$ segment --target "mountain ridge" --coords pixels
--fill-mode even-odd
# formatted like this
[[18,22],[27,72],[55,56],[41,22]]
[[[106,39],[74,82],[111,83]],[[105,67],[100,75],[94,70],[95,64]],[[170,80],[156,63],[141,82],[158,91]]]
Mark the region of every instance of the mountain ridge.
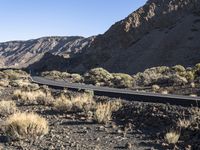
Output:
[[0,63],[1,67],[25,67],[41,59],[46,52],[49,52],[55,55],[58,55],[63,56],[66,58],[70,57],[79,52],[83,49],[82,48],[90,44],[92,41],[94,37],[84,38],[85,37],[75,36],[71,36],[69,37],[65,36],[59,37],[61,36],[51,36],[49,37],[42,37],[37,39],[33,39],[25,41],[12,41],[4,42],[0,43],[0,54],[2,58]]

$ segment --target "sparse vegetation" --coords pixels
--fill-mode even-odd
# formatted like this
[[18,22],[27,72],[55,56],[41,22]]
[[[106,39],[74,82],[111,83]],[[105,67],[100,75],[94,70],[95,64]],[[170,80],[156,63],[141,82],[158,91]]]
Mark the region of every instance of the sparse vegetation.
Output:
[[14,101],[7,101],[4,100],[0,101],[0,116],[6,116],[14,113],[18,110],[17,109],[16,105]]
[[[64,79],[69,82],[83,82],[87,84],[92,84],[98,86],[106,86],[118,88],[127,88],[131,89],[139,87],[145,88],[146,87],[151,87],[151,91],[155,92],[159,92],[163,91],[162,87],[175,87],[188,86],[192,83],[194,85],[198,82],[200,81],[200,69],[199,64],[195,64],[197,65],[194,67],[189,67],[185,68],[184,66],[180,65],[176,65],[172,67],[163,66],[150,68],[145,70],[144,72],[140,72],[132,76],[127,74],[121,73],[111,73],[106,70],[102,68],[96,68],[92,69],[87,72],[82,76],[78,74],[70,74],[66,72],[57,72],[59,71],[46,72],[42,73],[42,75],[47,77],[52,76],[52,78],[57,78]],[[171,94],[174,91],[170,91]],[[159,85],[159,90],[158,88]]]
[[10,69],[2,71],[4,75],[4,77],[8,78],[10,80],[24,79],[28,79],[29,77],[29,75],[25,72],[21,70],[13,70]]
[[135,86],[135,83],[133,77],[129,76],[131,75],[120,73],[111,74],[113,75],[112,83],[114,84],[114,87],[125,88],[131,88]]
[[96,84],[104,86],[107,86],[112,85],[111,82],[112,78],[113,80],[113,75],[106,70],[102,68],[94,68],[96,69],[92,69],[84,75],[85,83],[92,84],[96,85]]
[[0,82],[0,86],[3,87],[8,87],[9,85],[9,80],[5,79],[1,79]]
[[83,80],[84,80],[82,76],[78,74],[71,74],[66,72],[52,71],[45,71],[47,72],[43,72],[42,71],[41,76],[46,77],[48,78],[58,80],[56,79],[63,80],[67,80],[69,82],[76,82],[74,83],[79,82],[83,82]]
[[160,87],[157,85],[152,85],[152,90],[155,92],[159,91]]
[[184,129],[188,128],[191,124],[192,123],[191,120],[187,119],[183,118],[185,119],[179,119],[177,123],[177,126],[181,128],[181,129],[184,128]]
[[73,106],[72,101],[67,97],[62,94],[59,98],[57,98],[53,104],[54,108],[59,111],[71,111]]
[[118,110],[122,107],[122,103],[119,99],[119,101],[111,101],[102,103],[98,103],[96,107],[96,110],[94,114],[95,114],[95,120],[99,123],[105,123],[109,122],[112,118],[112,113]]
[[45,119],[34,113],[15,113],[7,118],[5,122],[5,126],[3,128],[5,134],[9,137],[14,140],[27,139],[27,138],[32,140],[42,136],[48,133],[49,127],[48,128],[48,123]]
[[94,107],[95,103],[94,98],[93,100],[93,95],[89,92],[84,92],[86,93],[81,93],[75,96],[65,95],[63,93],[55,100],[54,105],[55,108],[60,111],[84,111],[86,113],[92,109]]
[[166,132],[165,139],[167,142],[167,143],[172,144],[176,144],[178,141],[180,137],[180,133],[176,131],[171,131],[167,133]]
[[[156,127],[155,137],[158,133],[163,138],[155,139],[158,144],[162,145],[164,150],[165,149],[175,146],[181,149],[185,139],[192,148],[196,148],[199,142],[194,139],[199,135],[200,110],[196,108],[192,109],[188,108],[188,110],[183,113],[176,108],[183,110],[183,108],[175,107],[168,105],[160,105],[154,104],[136,103],[123,102],[119,100],[102,97],[96,97],[92,91],[87,91],[77,93],[66,90],[53,90],[45,86],[40,86],[32,84],[25,78],[12,79],[7,78],[7,82],[5,86],[1,85],[2,91],[5,95],[5,90],[10,89],[11,94],[14,91],[13,101],[0,101],[0,117],[6,121],[0,122],[2,134],[13,140],[18,140],[25,142],[29,140],[33,141],[46,134],[48,129],[40,124],[37,124],[43,122],[38,119],[30,119],[33,117],[26,115],[28,114],[36,114],[27,112],[33,111],[42,114],[50,120],[51,124],[51,135],[47,135],[48,139],[43,138],[46,142],[49,138],[55,142],[53,138],[56,131],[56,136],[63,136],[59,133],[71,133],[67,128],[67,132],[62,128],[64,124],[76,124],[83,123],[83,127],[77,129],[72,126],[67,126],[70,130],[77,130],[72,134],[76,134],[76,139],[79,135],[79,132],[83,132],[87,134],[91,134],[88,130],[94,131],[89,124],[97,122],[96,123],[95,133],[99,131],[109,133],[114,133],[126,138],[129,139],[130,135],[135,132],[141,132],[141,134],[146,134],[147,129],[150,129],[154,136],[153,132]],[[172,86],[178,85],[181,87],[186,87],[186,85],[194,91],[199,85],[198,65],[193,68],[185,68],[181,66],[154,68],[149,72],[141,73],[140,77],[146,77],[144,78],[135,78],[135,76],[130,76],[126,74],[115,74],[109,73],[112,77],[109,81],[109,86],[123,88],[131,88],[140,82],[142,86],[148,81],[151,89],[156,92],[159,92],[165,94],[174,92],[166,84],[166,88],[162,82],[163,78],[170,82]],[[168,128],[175,129],[163,135]],[[19,110],[27,110],[24,115],[19,115],[22,114]],[[161,78],[157,80],[156,76],[157,72]],[[115,124],[115,127],[109,128],[110,124]],[[56,113],[54,110],[59,111],[63,113]],[[70,76],[67,72],[64,76]],[[15,99],[18,107],[18,110],[15,104]],[[9,120],[14,120],[14,117],[17,121],[7,121]],[[27,116],[26,119],[21,119],[25,116]],[[126,143],[123,146],[129,147]],[[182,79],[179,84],[178,79]],[[150,73],[154,72],[153,77]],[[152,84],[154,83],[161,83],[163,84]],[[33,104],[42,104],[38,106]],[[191,92],[194,96],[196,93]],[[186,78],[187,82],[183,82]],[[84,124],[88,124],[87,128]],[[60,130],[58,134],[56,130]],[[186,77],[191,75],[193,77]],[[16,141],[12,144],[18,143]],[[0,73],[1,76],[5,75]],[[138,131],[139,128],[142,131]]]
[[98,123],[106,123],[111,120],[112,116],[112,114],[111,103],[99,103],[101,104],[97,104],[97,106],[95,114],[95,119],[96,119]]
[[21,101],[25,104],[44,104],[48,105],[46,104],[51,104],[53,99],[53,98],[50,91],[45,91],[40,89],[32,91],[30,90],[24,90],[18,89],[16,90],[15,90],[13,94],[14,98],[16,98]]

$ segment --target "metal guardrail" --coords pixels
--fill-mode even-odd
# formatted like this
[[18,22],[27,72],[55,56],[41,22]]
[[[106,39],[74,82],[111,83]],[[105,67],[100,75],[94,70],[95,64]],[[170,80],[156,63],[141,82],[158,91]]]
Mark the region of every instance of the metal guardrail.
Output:
[[165,95],[157,93],[143,92],[136,91],[125,89],[121,89],[106,87],[99,87],[91,85],[88,85],[76,83],[69,83],[62,81],[56,81],[37,76],[32,76],[32,82],[42,85],[47,85],[54,88],[67,88],[73,90],[90,90],[94,91],[94,94],[100,96],[107,96],[112,97],[125,99],[131,101],[149,102],[158,103],[162,103],[176,105],[184,106],[188,107],[192,106],[199,107],[200,105],[200,97],[193,97],[189,96],[175,95],[167,94]]

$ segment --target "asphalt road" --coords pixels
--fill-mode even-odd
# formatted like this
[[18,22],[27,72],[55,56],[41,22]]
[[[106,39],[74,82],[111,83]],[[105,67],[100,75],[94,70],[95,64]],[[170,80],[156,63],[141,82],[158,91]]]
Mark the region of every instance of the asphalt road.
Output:
[[43,85],[47,85],[54,88],[67,88],[73,90],[90,90],[94,91],[94,94],[97,95],[104,96],[108,96],[112,97],[121,98],[131,101],[151,102],[162,103],[166,103],[174,105],[189,106],[200,106],[200,97],[183,96],[179,95],[163,94],[146,92],[142,92],[125,89],[121,89],[106,87],[102,87],[77,83],[70,83],[63,81],[58,81],[52,80],[42,77],[36,76],[32,76],[32,81],[35,83]]

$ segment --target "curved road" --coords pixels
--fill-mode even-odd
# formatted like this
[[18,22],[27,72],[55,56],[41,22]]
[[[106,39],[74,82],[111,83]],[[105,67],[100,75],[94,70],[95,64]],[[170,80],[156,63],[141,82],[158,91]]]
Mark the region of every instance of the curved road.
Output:
[[155,93],[145,92],[141,92],[125,89],[121,89],[106,87],[101,87],[90,85],[81,84],[77,83],[69,83],[65,81],[58,81],[52,80],[42,77],[36,76],[32,76],[32,82],[42,85],[47,85],[54,88],[67,88],[73,90],[93,90],[95,95],[106,96],[121,98],[131,101],[151,102],[162,103],[168,103],[173,105],[190,106],[200,106],[200,97],[192,97],[188,96],[174,95],[166,94],[166,95]]

